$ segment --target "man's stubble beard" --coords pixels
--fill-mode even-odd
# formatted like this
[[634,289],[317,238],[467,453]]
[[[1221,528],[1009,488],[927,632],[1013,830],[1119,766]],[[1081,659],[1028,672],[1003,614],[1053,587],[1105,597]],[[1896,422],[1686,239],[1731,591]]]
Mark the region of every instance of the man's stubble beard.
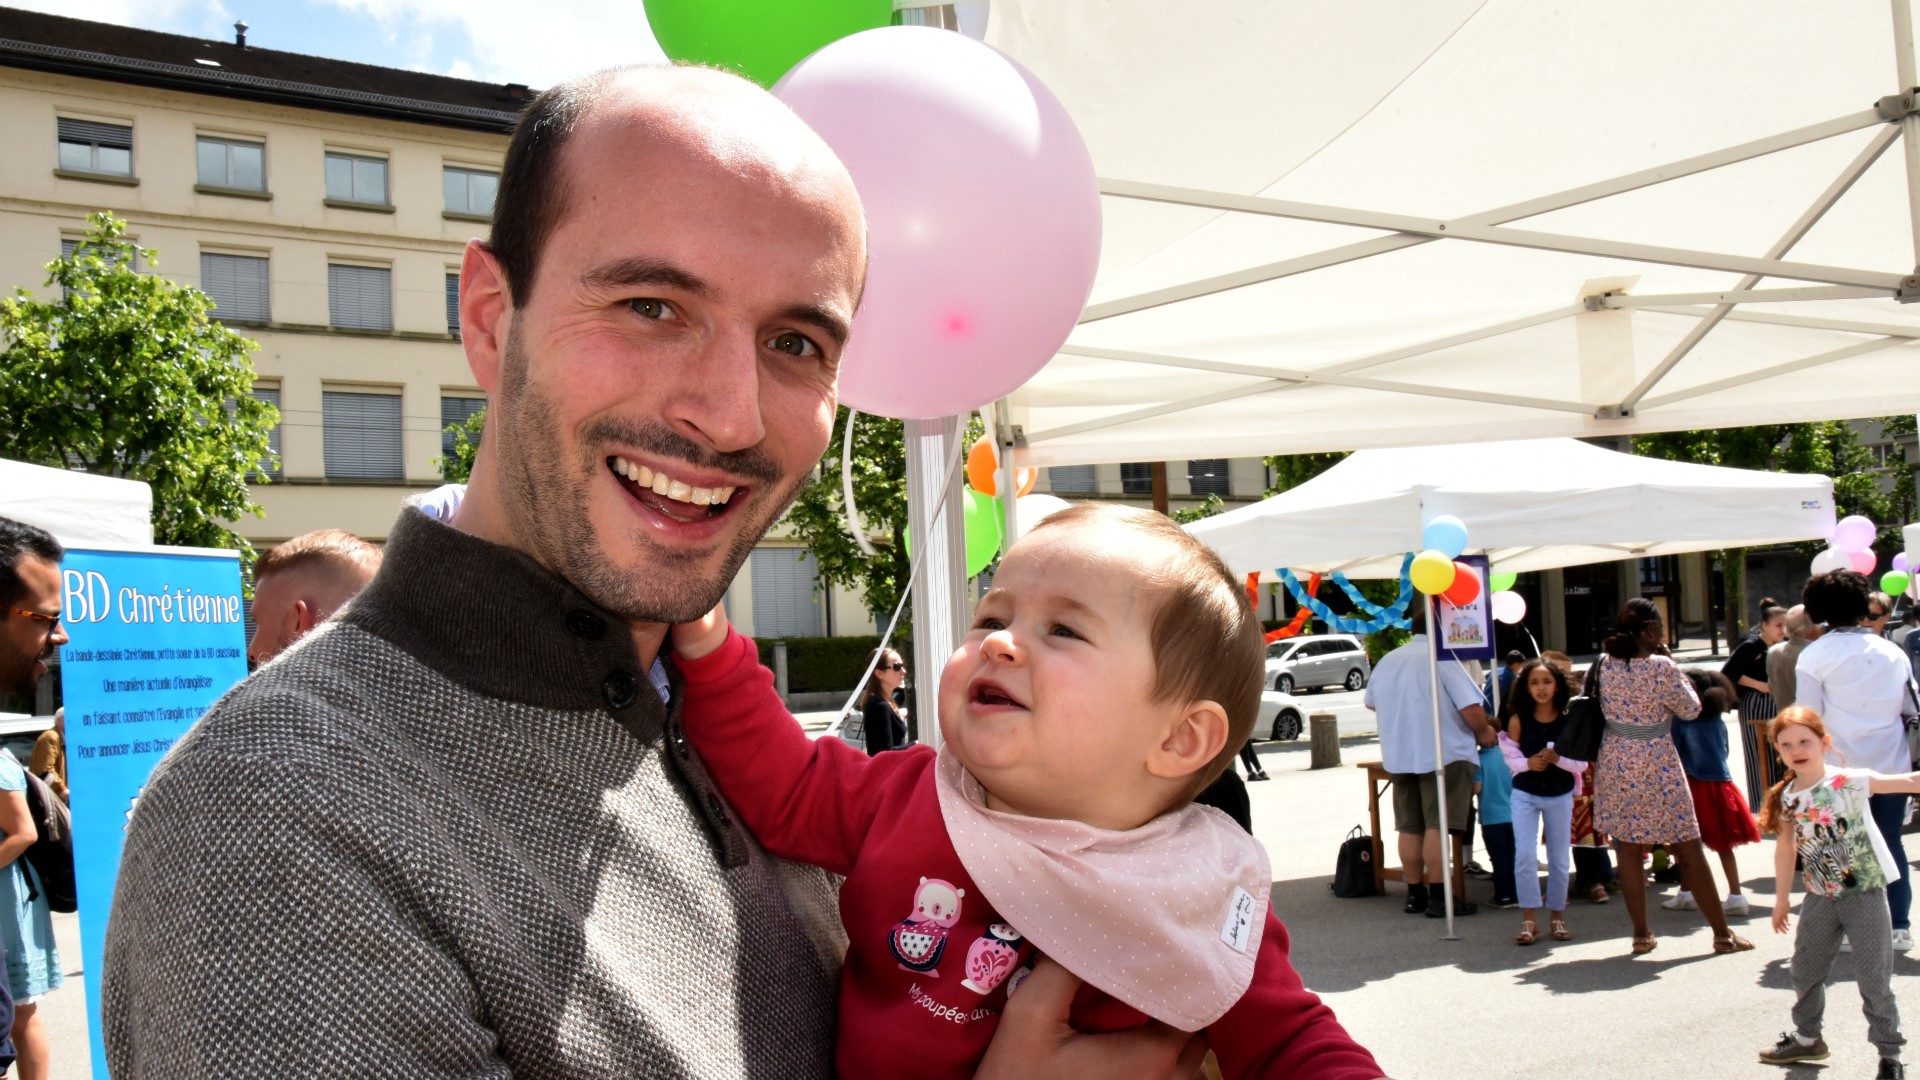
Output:
[[[600,607],[633,622],[670,623],[694,621],[714,609],[760,539],[797,496],[807,477],[802,473],[777,488],[781,473],[776,463],[758,448],[721,454],[709,452],[657,420],[637,424],[613,420],[599,420],[583,434],[589,445],[599,440],[617,440],[649,450],[664,459],[720,469],[754,480],[759,519],[747,521],[727,550],[720,567],[703,579],[700,565],[707,553],[665,549],[648,539],[636,521],[631,533],[644,561],[628,573],[612,565],[588,517],[590,486],[605,467],[600,455],[572,463],[565,460],[560,425],[551,399],[532,384],[517,321],[505,342],[500,400],[482,438],[497,438],[496,455],[516,536],[525,550]],[[733,514],[756,512],[744,506]]]

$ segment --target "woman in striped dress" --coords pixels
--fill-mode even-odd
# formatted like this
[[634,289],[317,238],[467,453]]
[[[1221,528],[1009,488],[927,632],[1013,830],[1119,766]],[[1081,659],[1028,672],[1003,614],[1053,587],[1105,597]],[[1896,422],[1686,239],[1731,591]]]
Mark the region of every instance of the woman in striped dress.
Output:
[[1776,702],[1771,692],[1766,671],[1768,648],[1785,638],[1786,609],[1769,596],[1760,602],[1760,622],[1753,632],[1734,650],[1720,672],[1736,687],[1741,731],[1747,735],[1745,759],[1749,809],[1758,808],[1761,797],[1772,785],[1784,776],[1764,738],[1753,738],[1754,733],[1763,731],[1780,709],[1793,702]]

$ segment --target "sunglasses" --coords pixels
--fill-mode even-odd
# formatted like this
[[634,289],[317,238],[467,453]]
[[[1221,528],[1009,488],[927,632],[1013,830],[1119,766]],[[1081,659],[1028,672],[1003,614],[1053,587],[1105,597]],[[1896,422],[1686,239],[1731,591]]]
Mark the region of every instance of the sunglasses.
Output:
[[61,622],[61,615],[55,614],[51,615],[28,609],[14,608],[11,613],[19,615],[44,624],[50,630]]
[[1879,619],[1888,617],[1888,612],[1877,610],[1869,608],[1868,615],[1869,619]]
[[886,664],[880,665],[879,670],[885,671],[888,670],[902,672],[907,671],[907,666],[902,662],[888,665]]

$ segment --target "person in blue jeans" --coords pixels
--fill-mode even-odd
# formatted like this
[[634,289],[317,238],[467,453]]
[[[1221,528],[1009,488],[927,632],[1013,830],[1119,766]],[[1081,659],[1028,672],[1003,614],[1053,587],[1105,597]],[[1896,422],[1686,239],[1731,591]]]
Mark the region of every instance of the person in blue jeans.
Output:
[[1539,933],[1534,911],[1542,905],[1537,856],[1544,836],[1550,874],[1544,902],[1549,912],[1550,936],[1558,942],[1573,938],[1564,921],[1571,864],[1571,818],[1575,779],[1586,763],[1560,757],[1553,746],[1562,728],[1571,690],[1558,668],[1537,659],[1526,663],[1515,679],[1515,694],[1502,706],[1505,758],[1512,775],[1511,803],[1515,849],[1513,873],[1523,923],[1514,943],[1524,946],[1533,944]]
[[1497,744],[1480,748],[1479,767],[1476,774],[1482,842],[1491,861],[1492,903],[1496,908],[1511,909],[1518,906],[1514,875],[1515,842],[1511,808],[1512,776]]

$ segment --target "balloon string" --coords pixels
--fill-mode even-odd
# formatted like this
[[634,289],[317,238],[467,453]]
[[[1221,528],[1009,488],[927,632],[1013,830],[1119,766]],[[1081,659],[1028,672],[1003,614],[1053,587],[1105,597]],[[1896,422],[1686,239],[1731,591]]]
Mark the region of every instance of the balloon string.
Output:
[[[823,734],[835,737],[844,725],[888,645],[919,576],[920,570],[926,559],[922,553],[909,553],[910,571],[906,586],[902,591],[874,652],[843,708]],[[964,453],[952,463],[939,488],[939,497],[935,502],[927,527],[930,540],[948,501],[947,496],[965,460]]]
[[842,493],[848,527],[854,541],[863,555],[870,558],[876,556],[876,551],[868,539],[856,505],[851,470],[851,454],[855,423],[858,413],[849,407],[843,435],[842,454]]

